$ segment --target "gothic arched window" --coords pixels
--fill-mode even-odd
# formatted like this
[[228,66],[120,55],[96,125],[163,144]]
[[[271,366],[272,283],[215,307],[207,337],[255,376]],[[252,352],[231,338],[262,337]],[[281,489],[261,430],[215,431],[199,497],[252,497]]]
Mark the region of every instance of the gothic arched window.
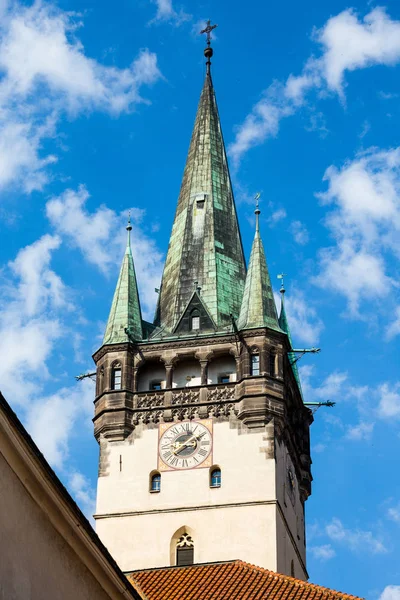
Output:
[[176,566],[183,566],[192,565],[194,562],[194,543],[192,537],[187,533],[183,533],[179,539],[176,545]]
[[150,474],[150,492],[160,492],[161,490],[161,474],[157,471],[154,472]]
[[210,487],[214,488],[218,488],[221,487],[221,469],[218,467],[212,467],[210,470]]
[[276,372],[276,353],[275,349],[272,348],[270,351],[269,356],[269,370],[270,376],[275,376]]
[[111,379],[111,389],[114,390],[121,390],[122,374],[121,363],[117,362],[112,366]]

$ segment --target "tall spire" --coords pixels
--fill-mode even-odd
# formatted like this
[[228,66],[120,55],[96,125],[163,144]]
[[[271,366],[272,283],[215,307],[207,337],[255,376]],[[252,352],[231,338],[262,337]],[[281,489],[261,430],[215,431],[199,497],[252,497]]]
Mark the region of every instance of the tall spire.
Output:
[[[284,272],[277,276],[281,279],[281,286],[280,290],[281,298],[281,307],[279,319],[279,326],[287,335],[291,350],[293,347],[292,338],[286,313],[284,296],[286,291],[284,285]],[[301,383],[296,360],[296,356],[294,352],[288,352],[288,359],[290,363],[301,394],[302,392]]]
[[[217,329],[230,326],[230,314],[238,317],[243,293],[246,269],[223,138],[215,95],[209,66],[212,50],[209,44],[205,50],[207,70],[198,108],[182,182],[163,275],[156,319],[156,323],[168,331],[173,331],[193,293],[193,282],[198,281],[201,288],[201,298]],[[208,36],[213,27],[209,24],[204,31]]]
[[125,342],[132,340],[141,340],[143,336],[141,311],[133,258],[131,249],[130,236],[132,228],[129,214],[127,228],[127,243],[125,252],[107,324],[103,344],[111,344]]
[[256,194],[256,228],[246,280],[245,287],[238,325],[238,329],[245,329],[259,327],[268,327],[272,329],[280,331],[275,303],[263,245],[260,235],[259,228],[259,219],[260,211],[258,203],[260,194]]

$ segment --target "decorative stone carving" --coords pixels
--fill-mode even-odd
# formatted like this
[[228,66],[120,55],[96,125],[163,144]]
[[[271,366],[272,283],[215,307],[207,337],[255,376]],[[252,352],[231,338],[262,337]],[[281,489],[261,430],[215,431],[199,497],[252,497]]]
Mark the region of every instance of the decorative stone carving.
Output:
[[178,391],[173,391],[172,405],[193,404],[199,401],[199,397],[200,393],[198,389],[183,388]]

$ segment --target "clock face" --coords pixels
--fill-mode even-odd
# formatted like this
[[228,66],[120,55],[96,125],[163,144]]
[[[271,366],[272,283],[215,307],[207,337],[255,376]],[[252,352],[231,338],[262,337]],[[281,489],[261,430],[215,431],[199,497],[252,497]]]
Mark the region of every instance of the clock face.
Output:
[[181,470],[208,467],[212,464],[211,458],[212,446],[212,419],[199,421],[185,421],[172,424],[160,424],[159,431],[159,445],[158,466],[159,470]]

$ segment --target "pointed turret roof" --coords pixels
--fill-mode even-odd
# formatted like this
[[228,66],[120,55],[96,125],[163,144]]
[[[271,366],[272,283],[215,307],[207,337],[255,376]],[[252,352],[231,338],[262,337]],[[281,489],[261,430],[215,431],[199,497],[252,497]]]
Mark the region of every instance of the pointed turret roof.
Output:
[[263,245],[259,230],[259,217],[260,211],[257,204],[256,212],[256,230],[251,253],[239,319],[237,324],[239,329],[243,329],[259,327],[268,327],[272,329],[280,331],[275,303],[269,274]]
[[173,331],[192,295],[194,282],[197,281],[201,289],[201,298],[218,329],[229,326],[231,322],[230,315],[239,316],[246,272],[245,262],[218,111],[210,70],[210,59],[213,50],[209,47],[204,51],[207,58],[207,70],[198,108],[185,168],[161,285],[156,321],[164,330]]
[[[105,334],[103,344],[111,344],[125,342],[132,340],[141,340],[143,336],[141,311],[135,271],[130,241],[130,233],[132,228],[129,217],[127,229],[128,232],[126,249],[112,303]],[[129,335],[126,332],[128,329]]]
[[[279,319],[279,323],[280,327],[287,335],[290,344],[290,348],[293,349],[293,346],[291,334],[287,317],[285,307],[284,296],[286,291],[284,287],[283,280],[282,285],[280,290],[281,296],[281,309]],[[296,380],[301,394],[302,394],[302,390],[301,385],[300,378],[297,365],[295,353],[289,351],[288,358],[290,363]]]

